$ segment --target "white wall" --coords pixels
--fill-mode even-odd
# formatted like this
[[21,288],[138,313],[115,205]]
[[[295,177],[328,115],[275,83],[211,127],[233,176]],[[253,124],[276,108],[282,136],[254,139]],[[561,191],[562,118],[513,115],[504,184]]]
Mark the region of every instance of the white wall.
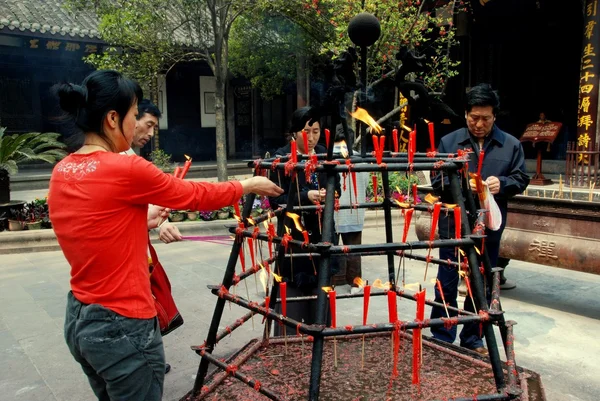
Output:
[[205,128],[208,127],[216,127],[216,121],[214,111],[214,95],[216,88],[216,79],[212,76],[200,76],[200,104],[201,126]]

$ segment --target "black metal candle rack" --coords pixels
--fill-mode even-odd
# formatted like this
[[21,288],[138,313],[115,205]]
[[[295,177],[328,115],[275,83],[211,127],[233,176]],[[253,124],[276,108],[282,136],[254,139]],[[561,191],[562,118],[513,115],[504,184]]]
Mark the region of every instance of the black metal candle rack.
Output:
[[[218,297],[205,343],[191,348],[202,357],[193,388],[184,399],[188,400],[201,398],[211,391],[211,387],[205,385],[210,363],[221,370],[224,376],[233,376],[272,400],[281,400],[281,396],[212,355],[215,346],[221,339],[246,322],[255,314],[263,315],[269,323],[275,321],[295,329],[298,333],[313,336],[309,400],[318,400],[323,356],[324,340],[329,337],[394,331],[398,326],[392,323],[383,323],[361,326],[329,328],[325,325],[329,306],[326,291],[319,291],[316,296],[288,298],[287,303],[316,298],[317,312],[315,324],[305,324],[276,312],[275,307],[278,300],[278,284],[271,287],[269,305],[256,303],[230,292],[230,288],[258,272],[258,263],[243,274],[236,275],[236,267],[241,247],[245,239],[251,237],[259,241],[271,240],[278,247],[273,257],[262,262],[281,264],[286,257],[298,258],[314,255],[320,255],[317,276],[318,288],[329,286],[331,258],[337,255],[386,255],[390,288],[397,296],[414,301],[414,297],[397,287],[395,272],[395,257],[401,254],[405,257],[437,264],[443,264],[460,267],[460,263],[425,257],[402,251],[446,247],[460,247],[464,252],[468,263],[474,301],[477,309],[476,313],[446,306],[458,314],[452,323],[458,325],[476,323],[481,324],[489,353],[489,366],[492,370],[497,394],[478,394],[477,399],[510,400],[519,397],[521,390],[517,385],[518,377],[514,356],[512,326],[514,322],[504,320],[499,298],[500,269],[491,267],[482,243],[484,237],[476,229],[481,214],[473,197],[463,168],[468,156],[457,157],[451,154],[415,154],[413,163],[409,165],[406,153],[385,152],[382,163],[376,164],[375,159],[364,153],[360,156],[352,157],[350,166],[342,159],[334,159],[331,154],[318,155],[317,173],[325,173],[327,194],[322,211],[322,241],[314,244],[288,239],[285,244],[294,251],[287,256],[283,244],[283,225],[279,225],[277,235],[272,237],[255,229],[260,223],[275,216],[288,224],[287,212],[299,212],[303,210],[316,210],[322,206],[300,206],[289,202],[285,207],[252,219],[250,215],[255,195],[247,195],[239,225],[230,229],[237,236],[233,244],[222,283],[208,288]],[[391,200],[388,173],[394,171],[407,172],[436,170],[447,176],[454,204],[461,207],[462,238],[404,242],[394,241],[392,226],[392,209],[402,207]],[[384,210],[386,243],[340,246],[332,245],[334,232],[334,197],[337,174],[353,172],[381,172],[384,196],[381,202],[359,204],[341,207],[380,208]],[[273,174],[304,174],[306,160],[300,156],[300,161],[291,165],[289,157],[250,161],[257,175],[269,170]],[[219,333],[219,328],[226,302],[234,303],[250,311]],[[449,319],[440,318],[421,321],[417,320],[399,321],[403,329],[447,326]],[[493,325],[499,326],[507,362],[501,362]],[[266,342],[279,340],[269,336],[270,324],[268,324],[261,341],[257,341],[248,351],[253,352]],[[414,200],[410,207],[422,211],[432,211],[432,205],[424,203],[417,204]],[[296,199],[296,185],[293,179],[288,194],[288,199]],[[487,301],[484,282],[491,283],[491,303]],[[362,297],[363,294],[337,295],[338,299]],[[429,306],[445,307],[440,302],[426,301]],[[371,295],[382,295],[388,293],[383,291]],[[442,212],[448,211],[444,205]]]

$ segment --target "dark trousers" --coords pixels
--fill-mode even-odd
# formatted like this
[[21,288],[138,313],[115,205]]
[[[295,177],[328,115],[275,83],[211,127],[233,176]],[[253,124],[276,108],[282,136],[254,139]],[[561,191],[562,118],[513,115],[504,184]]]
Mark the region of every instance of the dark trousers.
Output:
[[[293,302],[288,302],[286,307],[287,317],[291,318],[301,323],[312,324],[316,322],[317,302],[316,300]],[[317,289],[300,289],[292,286],[288,286],[287,291],[287,298],[317,295]],[[278,336],[283,335],[283,326],[278,322],[274,322],[274,335]],[[297,331],[296,328],[286,327],[286,331],[287,335],[296,335]],[[281,314],[281,304],[278,303],[275,309],[277,313]],[[328,311],[327,318],[327,325],[330,325],[330,315]]]
[[158,401],[162,398],[165,369],[165,361],[162,338],[157,319],[135,319],[122,316],[98,304],[87,305],[79,302],[70,291],[68,295],[64,333],[67,344],[72,355],[82,367],[98,400],[103,401]]
[[[340,285],[348,284],[352,286],[355,278],[362,277],[362,273],[361,256],[357,255],[345,254],[333,258],[338,265],[338,272],[333,277],[333,284]],[[334,245],[339,245],[341,236],[341,240],[344,245],[358,245],[362,243],[362,232],[355,232],[341,233],[335,236]]]
[[[439,265],[437,278],[441,283],[445,299],[449,306],[457,307],[457,301],[459,278],[457,268],[444,265]],[[464,324],[460,334],[460,342],[461,346],[471,349],[482,347],[483,345],[481,329],[478,323]],[[457,329],[456,325],[448,329],[444,327],[430,328],[434,338],[451,343],[456,339]],[[492,267],[496,266],[498,258],[499,248],[500,243],[496,241],[490,242],[485,241],[485,245],[490,261]],[[439,248],[439,259],[456,261],[454,248]],[[441,307],[432,307],[431,319],[446,317],[445,309]],[[473,304],[468,294],[464,303],[464,309],[473,312]],[[442,298],[436,285],[435,290],[435,301],[442,303]],[[456,316],[457,312],[449,311],[450,317]]]

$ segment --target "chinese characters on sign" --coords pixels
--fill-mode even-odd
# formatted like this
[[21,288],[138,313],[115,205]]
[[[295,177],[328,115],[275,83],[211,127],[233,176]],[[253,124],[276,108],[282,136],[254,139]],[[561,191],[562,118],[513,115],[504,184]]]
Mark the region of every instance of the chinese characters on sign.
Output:
[[28,41],[30,49],[44,49],[54,51],[58,51],[63,50],[67,52],[80,52],[82,49],[85,54],[97,53],[99,49],[98,45],[94,44],[83,44],[76,42],[61,41],[57,40],[36,39],[32,39]]
[[[600,47],[598,27],[598,0],[586,0],[584,27],[584,39],[581,64],[579,105],[578,112],[577,129],[577,143],[580,150],[587,150],[589,145],[594,146],[596,139],[597,116],[598,104],[598,79],[600,76],[600,69],[598,69],[598,52],[600,52]],[[580,154],[580,161],[585,164],[589,164],[588,155]]]
[[531,253],[536,253],[538,258],[558,259],[558,256],[556,254],[556,243],[553,241],[542,241],[535,239],[530,243],[528,251]]

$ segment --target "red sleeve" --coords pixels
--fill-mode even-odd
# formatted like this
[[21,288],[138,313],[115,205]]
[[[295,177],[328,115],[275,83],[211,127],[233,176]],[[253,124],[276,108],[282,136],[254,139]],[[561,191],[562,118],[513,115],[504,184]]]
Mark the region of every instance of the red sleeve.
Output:
[[153,204],[174,209],[207,210],[215,210],[232,204],[240,199],[243,194],[242,184],[238,181],[234,181],[218,183],[198,182],[187,181],[176,178],[172,175],[164,173],[151,163],[139,157],[128,157],[131,161],[130,184],[127,189],[129,201],[142,205]]

